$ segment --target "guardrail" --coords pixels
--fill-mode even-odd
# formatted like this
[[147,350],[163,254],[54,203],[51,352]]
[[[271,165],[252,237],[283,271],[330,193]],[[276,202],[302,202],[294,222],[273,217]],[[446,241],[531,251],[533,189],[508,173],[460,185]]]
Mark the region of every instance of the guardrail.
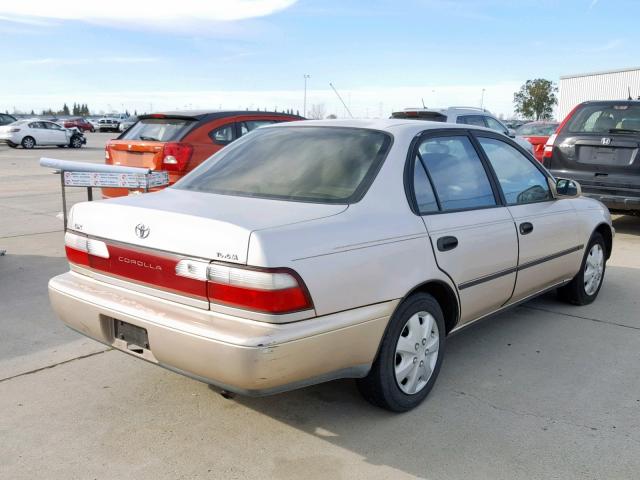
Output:
[[146,192],[151,188],[169,185],[169,179],[167,171],[156,171],[146,168],[98,164],[93,164],[85,162],[72,161],[41,157],[40,166],[54,169],[56,173],[60,174],[64,228],[66,230],[67,224],[66,187],[87,187],[87,201],[93,201],[93,187],[99,187],[133,189],[142,189]]

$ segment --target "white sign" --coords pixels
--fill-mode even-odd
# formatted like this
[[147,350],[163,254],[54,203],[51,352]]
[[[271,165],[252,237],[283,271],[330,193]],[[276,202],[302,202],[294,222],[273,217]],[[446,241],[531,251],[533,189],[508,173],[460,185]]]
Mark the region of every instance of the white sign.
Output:
[[64,185],[74,187],[110,187],[117,188],[142,189],[163,186],[169,184],[168,173],[163,171],[146,174],[130,173],[112,173],[90,172],[76,172],[64,171]]

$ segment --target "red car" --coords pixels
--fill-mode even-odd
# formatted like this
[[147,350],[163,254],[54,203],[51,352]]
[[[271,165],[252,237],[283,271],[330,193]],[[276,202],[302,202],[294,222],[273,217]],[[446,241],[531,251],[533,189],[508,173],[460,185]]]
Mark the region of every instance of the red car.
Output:
[[87,131],[94,132],[96,128],[89,122],[83,118],[74,118],[72,119],[68,119],[61,122],[65,128],[77,128],[83,132]]
[[532,144],[535,157],[538,161],[542,163],[544,147],[550,135],[554,133],[559,124],[556,122],[551,122],[537,121],[525,124],[519,127],[516,131],[516,135],[524,138]]
[[[105,164],[150,168],[154,170],[163,170],[169,173],[170,184],[174,183],[222,148],[243,135],[261,126],[274,123],[298,120],[304,120],[300,116],[276,112],[242,111],[179,111],[144,115],[140,115],[137,122],[115,139],[108,142],[105,149]],[[103,188],[102,193],[104,198],[128,195],[127,189]]]

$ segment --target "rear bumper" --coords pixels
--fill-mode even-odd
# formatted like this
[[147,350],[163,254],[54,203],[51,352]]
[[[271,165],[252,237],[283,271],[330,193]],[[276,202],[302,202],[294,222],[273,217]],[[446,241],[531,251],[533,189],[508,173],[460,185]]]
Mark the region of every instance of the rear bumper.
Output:
[[[112,347],[177,372],[233,392],[255,396],[271,394],[337,378],[362,377],[369,371],[385,329],[397,301],[391,301],[316,318],[285,324],[272,324],[244,319],[174,303],[107,284],[74,272],[69,272],[51,279],[49,283],[50,300],[55,311],[65,324],[80,333]],[[129,349],[126,342],[114,337],[114,318],[147,329],[149,348],[137,353]]]
[[640,211],[640,192],[638,196],[616,195],[606,193],[583,191],[583,194],[588,197],[598,200],[605,205],[612,211]]

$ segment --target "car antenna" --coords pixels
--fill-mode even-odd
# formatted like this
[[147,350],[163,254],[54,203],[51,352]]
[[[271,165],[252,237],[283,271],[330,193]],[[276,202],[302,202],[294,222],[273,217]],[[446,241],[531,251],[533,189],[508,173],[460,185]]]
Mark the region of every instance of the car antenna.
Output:
[[428,108],[426,106],[423,98],[421,98],[422,105],[424,109]]
[[334,86],[330,81],[329,83],[330,87],[332,88],[336,95],[339,99],[343,105],[346,110],[349,114],[351,118],[354,118],[351,112],[342,98]]
[[633,100],[632,95],[631,97],[630,86],[628,86],[628,99],[629,101]]

